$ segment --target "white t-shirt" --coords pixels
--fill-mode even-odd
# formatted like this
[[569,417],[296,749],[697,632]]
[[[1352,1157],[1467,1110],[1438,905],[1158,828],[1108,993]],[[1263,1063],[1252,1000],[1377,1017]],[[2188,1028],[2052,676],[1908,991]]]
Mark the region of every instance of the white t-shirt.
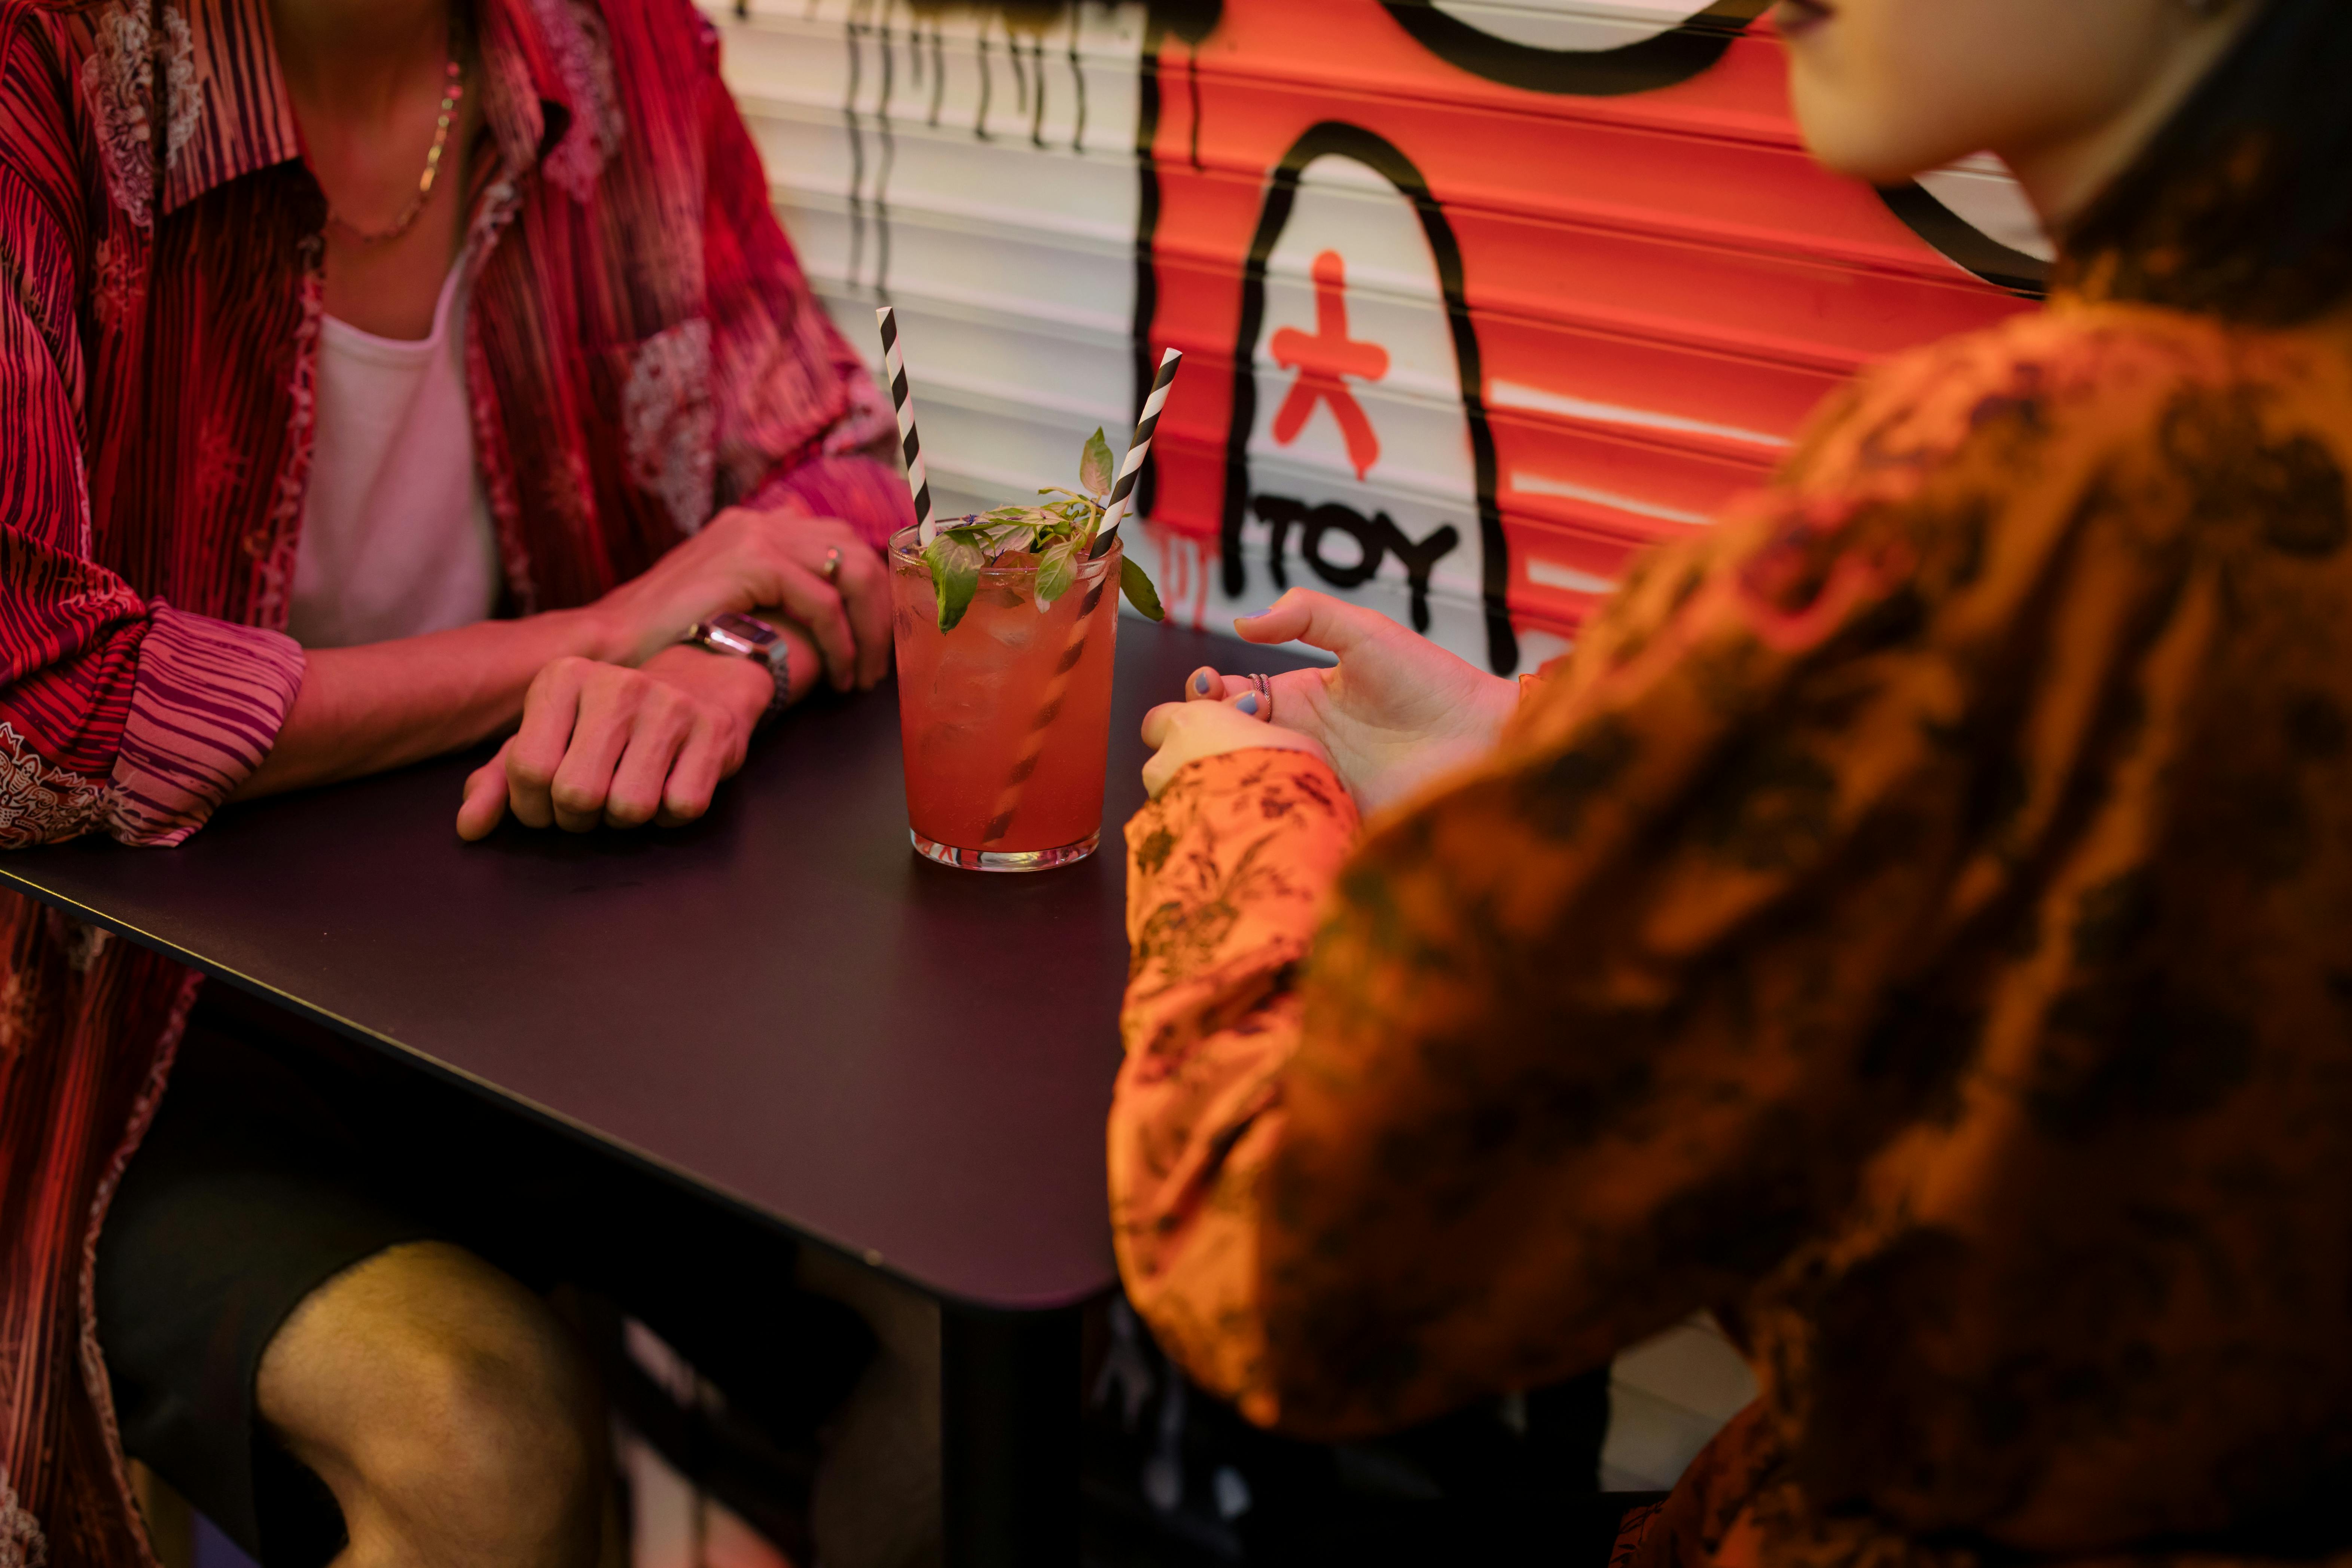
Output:
[[323,319],[314,383],[314,441],[288,630],[305,647],[336,647],[387,640],[472,624],[493,613],[500,582],[497,545],[478,472],[463,367],[463,259],[444,282],[427,339],[396,340],[374,336],[331,316]]

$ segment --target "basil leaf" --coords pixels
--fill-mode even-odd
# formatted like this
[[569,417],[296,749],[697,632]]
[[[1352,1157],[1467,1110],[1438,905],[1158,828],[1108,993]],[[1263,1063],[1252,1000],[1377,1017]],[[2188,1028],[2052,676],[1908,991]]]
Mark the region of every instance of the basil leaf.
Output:
[[976,591],[982,562],[981,552],[969,542],[944,532],[922,552],[935,588],[939,628],[942,633],[950,632],[962,618]]
[[1088,495],[1099,498],[1108,495],[1114,479],[1114,459],[1100,427],[1087,440],[1083,450],[1079,477],[1081,485]]
[[1121,588],[1128,601],[1144,616],[1156,622],[1165,621],[1165,611],[1150,580],[1137,562],[1122,552],[1120,573]]
[[1076,540],[1066,539],[1051,546],[1041,558],[1034,586],[1034,599],[1038,609],[1042,614],[1071,589],[1076,576],[1077,544]]

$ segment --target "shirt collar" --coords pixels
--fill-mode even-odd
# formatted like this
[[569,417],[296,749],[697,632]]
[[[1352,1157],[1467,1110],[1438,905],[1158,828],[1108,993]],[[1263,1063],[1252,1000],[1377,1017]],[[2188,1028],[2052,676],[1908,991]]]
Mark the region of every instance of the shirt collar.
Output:
[[[175,211],[229,180],[301,157],[300,133],[283,81],[266,0],[183,0],[186,9],[167,0],[159,8],[163,32],[156,48],[166,130],[163,211]],[[471,89],[481,92],[487,129],[509,170],[546,163],[550,174],[583,197],[620,132],[603,29],[581,0],[478,0],[478,67]]]

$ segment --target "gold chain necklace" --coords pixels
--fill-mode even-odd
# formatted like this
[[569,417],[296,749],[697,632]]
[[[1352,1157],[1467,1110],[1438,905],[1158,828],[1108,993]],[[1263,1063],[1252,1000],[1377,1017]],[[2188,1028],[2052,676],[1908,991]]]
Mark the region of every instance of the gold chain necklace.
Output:
[[392,224],[381,230],[370,231],[360,228],[330,206],[328,219],[344,229],[363,245],[372,246],[390,241],[407,232],[421,213],[432,194],[457,107],[463,97],[463,68],[454,53],[447,62],[445,90],[441,99],[436,129],[416,192]]

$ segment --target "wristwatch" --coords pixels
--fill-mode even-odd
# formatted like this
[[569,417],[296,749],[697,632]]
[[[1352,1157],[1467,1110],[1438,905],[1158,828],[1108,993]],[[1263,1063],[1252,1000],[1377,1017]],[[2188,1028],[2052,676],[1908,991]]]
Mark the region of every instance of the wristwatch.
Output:
[[753,617],[730,611],[690,626],[682,640],[718,653],[759,659],[768,667],[773,679],[773,694],[759,722],[763,725],[784,709],[790,698],[789,647],[778,630]]

